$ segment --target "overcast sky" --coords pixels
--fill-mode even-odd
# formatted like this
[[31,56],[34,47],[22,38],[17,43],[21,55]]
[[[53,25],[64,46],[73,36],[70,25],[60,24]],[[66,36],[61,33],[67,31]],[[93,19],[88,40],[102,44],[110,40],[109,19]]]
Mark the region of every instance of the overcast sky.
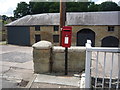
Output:
[[[0,11],[0,15],[2,15],[13,16],[13,10],[15,10],[17,6],[17,2],[18,3],[22,1],[26,1],[25,2],[29,3],[30,0],[0,0],[0,8],[1,6]],[[107,1],[109,0],[91,0],[98,4],[100,4],[102,2]],[[113,1],[117,3],[120,1],[120,0],[110,0],[108,1]]]

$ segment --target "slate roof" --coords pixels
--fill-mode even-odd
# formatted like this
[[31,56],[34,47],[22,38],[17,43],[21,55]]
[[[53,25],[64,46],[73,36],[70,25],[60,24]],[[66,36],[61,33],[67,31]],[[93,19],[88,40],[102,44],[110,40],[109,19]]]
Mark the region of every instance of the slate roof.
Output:
[[[110,12],[88,12],[72,13],[67,13],[67,25],[120,25],[120,11],[112,11]],[[59,13],[46,13],[44,14],[28,15],[23,17],[8,24],[5,26],[24,26],[29,25],[27,26],[32,25],[59,25],[60,19],[59,21],[60,15]]]

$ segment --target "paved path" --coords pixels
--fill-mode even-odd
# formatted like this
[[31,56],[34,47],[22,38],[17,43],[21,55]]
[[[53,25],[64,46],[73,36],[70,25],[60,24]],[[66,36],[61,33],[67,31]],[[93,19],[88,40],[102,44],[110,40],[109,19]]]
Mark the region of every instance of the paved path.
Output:
[[21,63],[26,62],[32,60],[32,47],[24,47],[20,46],[8,45],[0,45],[0,49],[1,47],[2,49],[0,52],[0,57],[2,57],[1,61],[2,60],[3,61],[12,62],[16,62]]
[[72,76],[63,76],[65,75],[61,76],[51,75],[37,74],[35,79],[33,83],[47,83],[52,84],[65,85],[76,87],[79,87],[80,85],[80,78],[78,77],[74,77],[74,75]]
[[[33,68],[32,53],[32,47],[27,47],[11,45],[0,45],[0,70],[0,80],[2,80],[2,84],[0,84],[3,88],[12,88],[19,87],[22,82],[27,85],[27,83],[29,84],[28,86],[32,88],[56,88],[54,87],[59,88],[78,88],[79,86],[79,78],[72,77],[68,77],[51,75],[47,75],[39,74],[36,78],[32,79],[35,75],[33,72]],[[118,53],[117,56],[115,53],[115,60],[113,68],[114,67],[115,67],[114,71],[115,75],[118,68],[118,65],[120,65],[118,61],[119,61],[119,57]],[[100,63],[100,67],[99,69],[101,70],[103,66],[102,67],[104,58],[100,58],[103,56],[103,53],[100,53],[99,58],[102,61],[98,62]],[[111,59],[110,55],[109,54],[107,55],[108,61],[108,65],[106,66],[109,70],[110,67],[109,67]],[[92,58],[95,62],[96,58],[96,53],[94,53]],[[94,66],[93,68],[93,72],[96,65],[96,63],[94,62],[92,64]],[[31,84],[28,83],[27,81],[31,82]],[[101,71],[98,73],[102,74]],[[92,74],[95,75],[95,73]],[[25,86],[23,85],[21,85],[21,86]],[[116,67],[117,65],[117,69]]]
[[79,86],[79,78],[73,77],[63,77],[63,74],[62,76],[50,75],[38,74],[33,80],[33,76],[34,78],[36,74],[33,73],[33,69],[32,52],[32,47],[27,47],[11,45],[0,45],[0,49],[3,49],[1,50],[0,51],[0,58],[1,56],[0,64],[0,68],[3,68],[0,71],[0,80],[2,80],[2,84],[0,84],[2,88],[17,88],[21,87],[36,88],[78,88]]
[[0,80],[2,80],[2,85],[1,83],[2,88],[14,88],[19,87],[19,83],[20,84],[22,80],[29,81],[30,81],[31,77],[33,77],[33,68],[32,53],[32,47],[14,46],[16,45],[0,45],[0,69],[1,67],[0,74]]

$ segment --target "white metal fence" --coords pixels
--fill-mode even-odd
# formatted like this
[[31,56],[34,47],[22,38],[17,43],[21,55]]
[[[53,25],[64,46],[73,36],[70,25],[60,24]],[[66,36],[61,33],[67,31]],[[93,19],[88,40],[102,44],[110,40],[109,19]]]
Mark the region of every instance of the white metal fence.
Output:
[[93,88],[91,87],[96,88],[116,88],[116,89],[120,88],[120,48],[111,48],[95,47],[91,47],[91,41],[89,40],[87,40],[86,47],[86,58],[85,75],[85,88]]

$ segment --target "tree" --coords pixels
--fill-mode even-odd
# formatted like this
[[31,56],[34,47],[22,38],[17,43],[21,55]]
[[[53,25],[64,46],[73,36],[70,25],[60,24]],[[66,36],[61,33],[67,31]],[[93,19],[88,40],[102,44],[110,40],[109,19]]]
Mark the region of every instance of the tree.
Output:
[[58,13],[59,11],[59,2],[30,2],[30,8],[31,14],[35,14],[46,13]]
[[77,8],[79,8],[81,12],[88,12],[88,8],[91,3],[92,2],[79,2],[79,7]]
[[52,13],[50,12],[55,13],[59,13],[60,9],[59,10],[60,4],[59,2],[52,2],[49,7],[49,12]]
[[99,11],[118,11],[119,10],[119,6],[114,2],[110,1],[108,1],[101,3],[99,6]]
[[[16,19],[24,16],[30,14],[34,14],[49,13],[59,13],[59,11],[60,3],[58,2],[29,2],[29,4],[28,4],[25,2],[20,2],[20,4],[19,2],[15,11],[14,9],[14,16]],[[69,12],[86,12],[91,11],[89,12],[98,11],[117,11],[119,10],[120,12],[120,7],[114,2],[108,1],[110,2],[106,1],[108,2],[104,2],[100,4],[96,4],[93,2],[67,2],[66,5],[66,11]]]
[[6,21],[8,18],[8,16],[4,15],[2,15],[2,20]]
[[8,16],[4,15],[2,15],[2,22],[3,24],[7,24],[7,22]]
[[19,2],[15,11],[14,9],[14,16],[15,18],[19,18],[26,15],[30,14],[29,4],[28,4],[25,2],[20,2],[20,4]]
[[98,11],[99,5],[94,3],[93,1],[89,6],[88,9],[88,11],[93,12],[94,11]]
[[92,2],[67,2],[67,12],[87,12],[88,10],[88,8],[91,3]]
[[78,8],[78,3],[76,2],[67,2],[66,5],[66,11],[69,12],[77,12],[81,10]]
[[43,7],[43,2],[30,2],[30,8],[31,14],[38,14],[42,13],[44,8]]

